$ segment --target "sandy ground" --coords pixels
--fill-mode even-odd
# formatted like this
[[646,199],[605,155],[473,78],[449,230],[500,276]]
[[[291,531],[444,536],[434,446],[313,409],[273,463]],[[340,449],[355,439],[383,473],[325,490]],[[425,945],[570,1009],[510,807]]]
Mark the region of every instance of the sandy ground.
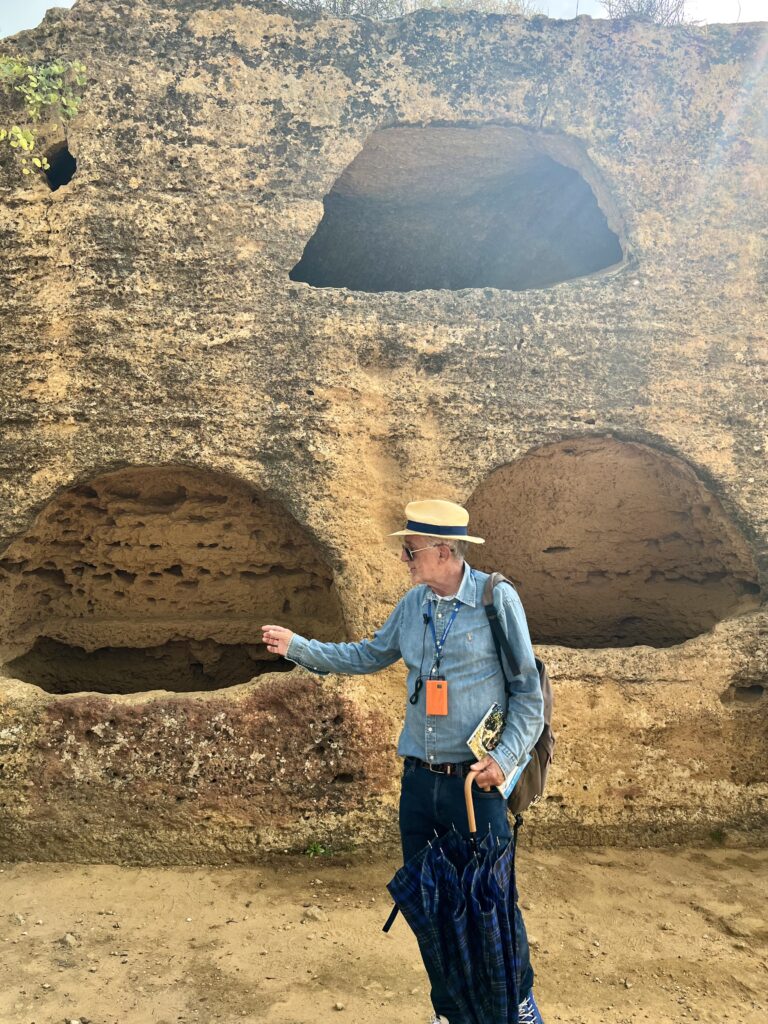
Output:
[[[0,873],[0,1024],[145,1024],[354,1022],[358,1024],[423,1024],[429,1013],[428,993],[415,942],[401,917],[387,936],[380,929],[391,904],[384,888],[393,866],[381,858],[283,858],[268,867],[143,869],[96,865],[5,864]],[[590,1024],[699,1021],[763,1024],[768,1020],[768,850],[528,850],[522,846],[519,862],[520,887],[538,974],[536,993],[546,1020]]]

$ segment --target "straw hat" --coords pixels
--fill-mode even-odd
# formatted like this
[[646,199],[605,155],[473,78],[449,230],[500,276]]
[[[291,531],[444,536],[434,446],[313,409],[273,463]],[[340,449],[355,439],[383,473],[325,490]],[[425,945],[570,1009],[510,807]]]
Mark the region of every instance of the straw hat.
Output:
[[394,532],[389,536],[400,536],[415,535],[432,537],[448,540],[459,540],[479,544],[484,543],[484,539],[468,535],[467,528],[469,513],[458,504],[441,500],[424,500],[411,502],[404,507],[407,521],[405,529]]

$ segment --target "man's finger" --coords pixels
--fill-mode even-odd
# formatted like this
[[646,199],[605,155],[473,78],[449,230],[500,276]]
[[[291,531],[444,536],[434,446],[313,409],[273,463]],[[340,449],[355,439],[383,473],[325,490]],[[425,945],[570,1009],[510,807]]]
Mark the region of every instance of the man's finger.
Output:
[[487,778],[487,769],[471,766],[469,770],[474,772],[475,778],[474,780],[478,787],[487,792],[490,790],[492,784],[493,784],[491,780]]

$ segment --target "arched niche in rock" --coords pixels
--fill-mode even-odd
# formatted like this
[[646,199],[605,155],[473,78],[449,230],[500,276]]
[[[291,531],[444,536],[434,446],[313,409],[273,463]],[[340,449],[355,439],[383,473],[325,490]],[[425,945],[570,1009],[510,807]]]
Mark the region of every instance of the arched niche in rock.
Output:
[[624,260],[623,233],[618,212],[598,171],[579,142],[563,134],[503,125],[445,126],[397,127],[376,130],[324,199],[324,216],[289,277],[319,287],[341,287],[368,292],[491,287],[512,290],[540,288],[616,266]]
[[285,509],[232,478],[197,468],[177,467],[134,467],[104,474],[64,492],[49,503],[26,534],[15,540],[0,558],[0,620],[4,625],[0,641],[6,673],[55,693],[86,691],[128,693],[151,690],[189,691],[210,690],[247,681],[261,672],[292,668],[291,664],[268,655],[260,640],[263,622],[289,622],[298,630],[329,639],[344,639],[343,615],[330,570],[312,537]]
[[724,618],[748,612],[761,604],[756,566],[748,542],[711,491],[682,460],[638,443],[598,437],[550,444],[494,471],[479,485],[468,502],[473,531],[487,540],[472,556],[477,568],[500,571],[518,583],[534,640],[580,648],[645,645],[665,648],[702,633]]

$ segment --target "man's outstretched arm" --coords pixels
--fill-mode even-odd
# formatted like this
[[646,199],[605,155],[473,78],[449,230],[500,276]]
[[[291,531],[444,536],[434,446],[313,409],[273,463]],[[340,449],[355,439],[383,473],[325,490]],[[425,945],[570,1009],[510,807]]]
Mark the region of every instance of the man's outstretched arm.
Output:
[[335,672],[347,674],[363,674],[377,671],[391,665],[401,657],[400,638],[401,604],[398,604],[382,627],[374,633],[373,638],[354,643],[328,643],[306,638],[285,627],[274,625],[263,625],[263,641],[270,652],[287,658],[309,670],[321,674]]

